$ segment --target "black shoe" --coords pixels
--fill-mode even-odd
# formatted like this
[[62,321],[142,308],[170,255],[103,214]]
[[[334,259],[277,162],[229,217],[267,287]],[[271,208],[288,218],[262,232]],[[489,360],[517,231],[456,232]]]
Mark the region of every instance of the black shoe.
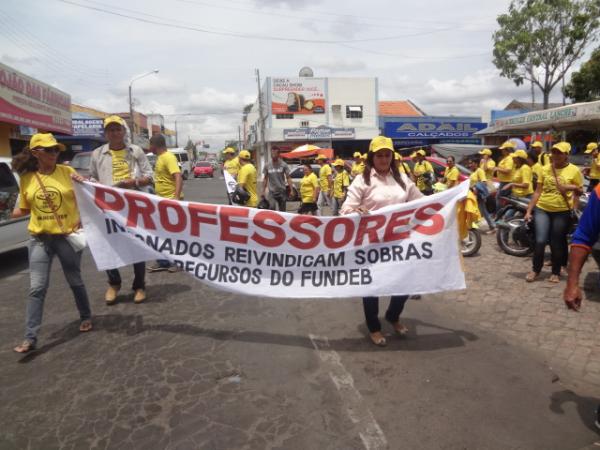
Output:
[[147,270],[150,272],[156,272],[165,271],[169,270],[169,267],[162,266],[158,264],[154,264],[154,265],[148,267]]

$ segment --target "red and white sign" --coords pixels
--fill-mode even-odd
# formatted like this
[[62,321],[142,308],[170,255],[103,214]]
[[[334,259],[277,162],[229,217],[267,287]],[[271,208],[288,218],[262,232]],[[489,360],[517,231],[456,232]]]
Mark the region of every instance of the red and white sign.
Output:
[[366,215],[353,214],[341,217],[318,217],[226,205],[206,204],[171,200],[140,192],[109,187],[91,183],[76,184],[75,190],[88,243],[99,270],[114,268],[142,261],[165,259],[173,261],[189,274],[214,287],[242,294],[283,298],[346,298],[353,297],[428,293],[465,288],[465,278],[461,267],[455,203],[467,195],[468,181],[456,188],[411,202],[384,208]]
[[0,122],[22,125],[39,129],[45,131],[53,131],[72,135],[71,112],[71,99],[69,95],[63,92],[0,63]]

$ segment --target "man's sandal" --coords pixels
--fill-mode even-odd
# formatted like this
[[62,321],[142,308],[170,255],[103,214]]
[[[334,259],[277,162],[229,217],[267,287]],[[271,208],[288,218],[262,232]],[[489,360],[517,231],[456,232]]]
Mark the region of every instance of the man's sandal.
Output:
[[403,336],[407,335],[409,331],[407,327],[399,322],[394,322],[396,323],[391,323],[397,335]]
[[531,271],[526,275],[525,280],[528,282],[532,282],[536,280],[539,276],[539,273],[538,273]]
[[369,336],[373,344],[380,347],[385,347],[387,344],[385,337],[380,333],[382,332],[377,332],[373,333],[370,333]]
[[91,320],[87,319],[85,320],[83,320],[80,324],[79,331],[82,332],[87,332],[91,331],[93,327],[92,324]]
[[559,283],[560,281],[560,276],[555,274],[553,274],[548,278],[548,282],[555,283]]
[[15,352],[24,354],[34,350],[35,349],[35,345],[31,342],[27,340],[24,340],[24,341],[13,349]]

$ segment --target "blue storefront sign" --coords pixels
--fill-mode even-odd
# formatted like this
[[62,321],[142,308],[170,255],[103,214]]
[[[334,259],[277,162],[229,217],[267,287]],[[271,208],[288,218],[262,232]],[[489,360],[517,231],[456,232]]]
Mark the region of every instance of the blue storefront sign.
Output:
[[98,138],[102,138],[104,134],[103,123],[103,119],[79,119],[73,118],[72,121],[73,132],[73,136],[79,137]]
[[426,140],[431,139],[442,140],[453,139],[465,139],[474,138],[474,133],[487,127],[487,123],[477,122],[439,121],[395,121],[384,123],[384,135],[391,138],[396,139]]

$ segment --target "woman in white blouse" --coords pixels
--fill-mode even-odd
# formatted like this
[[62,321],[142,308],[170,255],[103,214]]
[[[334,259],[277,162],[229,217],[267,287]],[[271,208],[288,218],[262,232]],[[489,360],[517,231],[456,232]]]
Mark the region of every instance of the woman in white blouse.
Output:
[[[371,141],[369,150],[363,174],[356,177],[348,190],[347,197],[340,211],[342,215],[354,212],[365,214],[389,205],[408,202],[422,197],[423,195],[412,181],[405,174],[401,174],[394,163],[393,144],[392,139],[382,136],[378,136]],[[363,297],[363,304],[365,317],[371,341],[378,346],[386,346],[386,341],[381,332],[381,324],[378,317],[379,302],[377,297]],[[384,318],[392,325],[397,334],[405,335],[409,329],[398,321],[408,296],[404,295],[393,295]]]

